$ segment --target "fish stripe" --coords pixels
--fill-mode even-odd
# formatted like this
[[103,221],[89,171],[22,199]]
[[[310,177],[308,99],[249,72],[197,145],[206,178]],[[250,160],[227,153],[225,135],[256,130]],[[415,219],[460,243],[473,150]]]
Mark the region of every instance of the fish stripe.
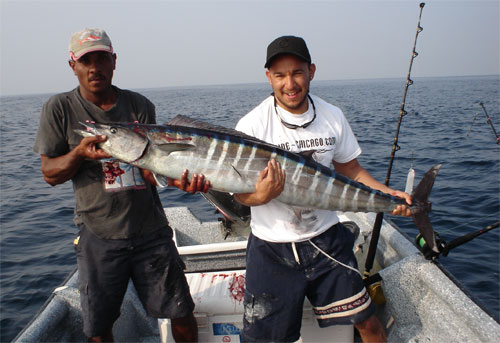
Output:
[[346,195],[349,188],[349,186],[346,182],[343,187],[342,193],[339,198],[340,207],[343,208],[345,208],[346,204]]
[[359,199],[359,194],[361,190],[359,188],[355,188],[355,193],[352,199],[351,205],[354,212],[355,211],[358,209]]
[[205,163],[206,166],[210,165],[212,159],[214,155],[218,144],[217,140],[212,138],[208,149],[206,154]]
[[297,183],[299,182],[300,178],[301,175],[304,167],[304,164],[300,163],[297,163],[296,166],[295,170],[292,177],[292,182]]
[[319,181],[321,180],[320,175],[321,177],[321,172],[318,170],[316,173],[312,183],[310,187],[310,190],[313,191],[320,192],[321,194],[321,190],[318,190],[320,183]]
[[257,148],[255,145],[251,147],[251,152],[246,164],[243,170],[247,172],[251,169],[250,168],[252,161],[254,158],[257,152]]
[[371,192],[369,196],[369,198],[367,204],[368,204],[367,208],[372,211],[375,207],[375,192]]
[[224,139],[222,149],[222,153],[221,153],[217,163],[217,168],[223,167],[222,166],[225,161],[226,156],[229,148],[229,141]]
[[[325,194],[332,194],[332,193],[334,190],[334,185],[335,181],[336,181],[334,177],[330,177],[328,180],[326,189],[325,190]],[[331,204],[331,199],[329,199],[330,201],[328,202],[330,206]]]

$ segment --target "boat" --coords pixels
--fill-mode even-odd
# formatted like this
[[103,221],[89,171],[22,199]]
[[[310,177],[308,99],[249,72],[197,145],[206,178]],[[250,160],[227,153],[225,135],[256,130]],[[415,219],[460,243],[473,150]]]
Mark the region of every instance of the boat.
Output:
[[[377,306],[377,315],[386,327],[389,342],[500,342],[500,324],[468,295],[456,280],[434,262],[425,258],[423,254],[399,228],[387,218],[383,220],[373,271],[377,271],[382,280],[380,284],[385,295],[386,303]],[[186,274],[195,305],[194,313],[198,324],[200,342],[239,342],[242,326],[245,271],[245,251],[249,228],[244,220],[228,225],[224,218],[218,221],[202,222],[186,207],[165,208],[179,252],[186,265]],[[77,281],[76,269],[61,286],[56,289],[37,315],[15,338],[13,342],[84,342],[87,338],[83,335]],[[117,342],[173,342],[169,319],[155,319],[147,317],[132,283],[130,283],[122,306],[121,314],[112,331]],[[353,342],[359,340],[352,325],[333,326],[321,329],[315,320],[310,303],[305,300],[300,342]],[[340,220],[354,230],[357,236],[354,249],[362,274],[370,240],[375,213],[338,212]]]

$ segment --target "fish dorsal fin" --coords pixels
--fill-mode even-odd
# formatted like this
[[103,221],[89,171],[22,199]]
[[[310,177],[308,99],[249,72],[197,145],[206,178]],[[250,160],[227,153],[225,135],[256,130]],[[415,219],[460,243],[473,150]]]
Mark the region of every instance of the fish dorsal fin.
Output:
[[246,134],[240,131],[218,125],[212,124],[196,119],[194,119],[184,115],[178,115],[166,123],[166,125],[191,127],[193,128],[214,131],[221,133],[225,133],[230,135],[242,137],[248,140],[256,142],[260,144],[269,145],[273,145],[254,137]]
[[178,115],[166,123],[166,125],[171,125],[191,127],[201,129],[205,129],[217,131],[222,132],[240,132],[235,130],[234,130],[221,126],[212,124],[196,119],[183,115]]

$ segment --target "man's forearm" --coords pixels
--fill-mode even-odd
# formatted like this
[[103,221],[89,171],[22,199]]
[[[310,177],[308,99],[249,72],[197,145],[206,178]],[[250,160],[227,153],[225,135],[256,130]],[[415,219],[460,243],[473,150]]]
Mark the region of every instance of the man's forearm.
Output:
[[244,193],[240,194],[234,194],[234,198],[240,203],[246,206],[257,206],[262,205],[270,201],[271,200],[265,201],[264,201],[255,193]]
[[54,186],[65,182],[72,178],[76,173],[85,159],[92,159],[97,160],[112,157],[98,147],[97,144],[105,141],[107,136],[98,136],[86,137],[81,140],[80,144],[68,153],[64,155],[52,158],[46,155],[41,155],[42,167],[42,172],[46,182]]
[[72,178],[76,173],[80,167],[84,159],[80,156],[73,150],[67,154],[57,157],[52,158],[45,155],[41,155],[41,167],[44,180],[48,183],[53,186],[64,183]]

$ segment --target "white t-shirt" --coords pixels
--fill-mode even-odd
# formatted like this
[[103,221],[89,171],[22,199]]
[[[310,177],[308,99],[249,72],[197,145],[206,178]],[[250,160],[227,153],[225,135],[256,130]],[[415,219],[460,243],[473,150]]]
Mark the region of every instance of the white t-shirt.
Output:
[[[310,94],[316,109],[316,119],[306,128],[289,129],[283,125],[275,110],[273,95],[267,98],[238,122],[235,129],[293,152],[301,152],[314,151],[312,157],[316,162],[333,169],[333,162],[346,163],[360,156],[361,149],[343,113],[339,108],[328,103],[316,96]],[[317,236],[339,221],[335,211],[295,208],[276,200],[271,200],[268,204],[251,207],[251,223],[252,233],[258,238],[272,242],[299,242]],[[312,120],[314,116],[313,106],[309,100],[308,111],[300,115],[293,114],[278,106],[276,107],[282,119],[287,123],[298,125],[302,125]]]

